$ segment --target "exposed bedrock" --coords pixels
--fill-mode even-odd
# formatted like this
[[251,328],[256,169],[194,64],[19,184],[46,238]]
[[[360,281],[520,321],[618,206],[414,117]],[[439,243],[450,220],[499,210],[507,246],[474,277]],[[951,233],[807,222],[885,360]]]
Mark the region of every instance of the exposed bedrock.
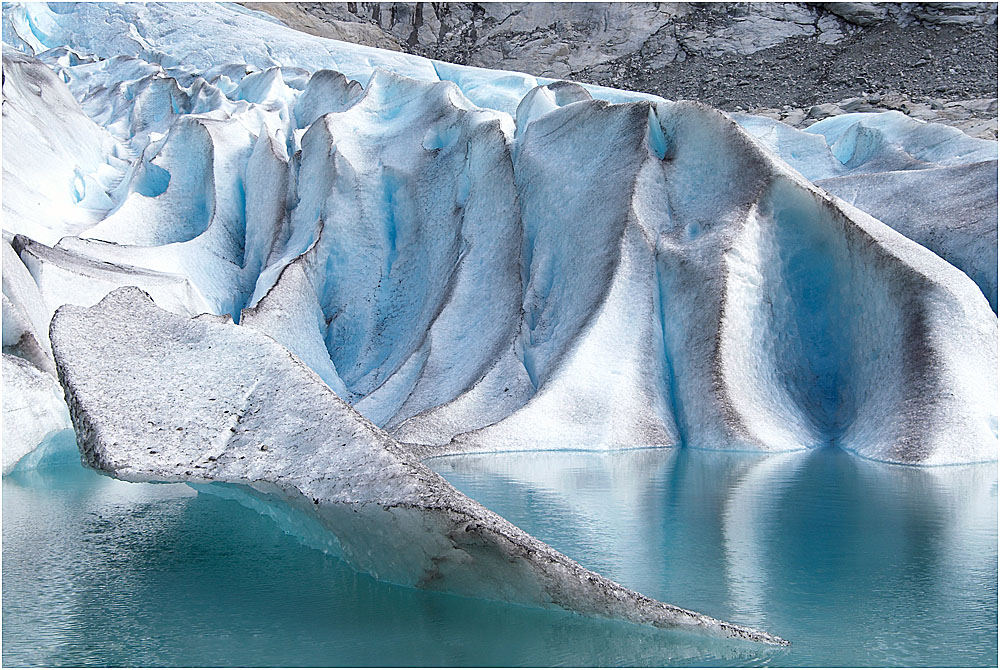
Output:
[[270,338],[217,317],[186,318],[158,309],[148,295],[133,287],[116,290],[92,308],[65,306],[54,316],[50,331],[57,368],[82,453],[90,466],[127,481],[219,482],[242,485],[261,494],[276,496],[315,518],[338,539],[344,558],[357,568],[394,583],[579,612],[665,628],[690,629],[738,639],[784,644],[779,637],[722,622],[644,597],[586,569],[461,494],[399,444],[340,399],[313,371]]

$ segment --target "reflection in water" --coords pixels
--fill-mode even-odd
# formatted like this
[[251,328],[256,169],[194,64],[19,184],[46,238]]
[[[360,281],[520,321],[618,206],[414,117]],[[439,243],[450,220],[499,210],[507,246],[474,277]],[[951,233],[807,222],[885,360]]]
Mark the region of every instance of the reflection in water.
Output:
[[772,455],[708,452],[692,450],[657,450],[608,453],[511,454],[455,457],[430,462],[459,488],[571,556],[651,596],[729,620],[759,626],[793,641],[792,647],[775,654],[779,665],[997,665],[997,465],[917,468],[870,462],[832,448]]
[[270,518],[223,496],[200,494],[184,485],[140,485],[115,481],[78,467],[19,473],[3,480],[3,665],[331,666],[486,665],[728,665],[760,662],[761,648],[549,611],[513,606],[393,586],[358,574],[333,557],[293,541]]
[[[758,530],[767,519],[774,506],[773,501],[782,498],[786,488],[803,457],[802,451],[762,458],[736,477],[728,488],[729,494],[721,516],[723,547],[725,558],[725,583],[730,594],[726,604],[735,617],[752,625],[763,626],[767,610],[766,585],[767,572],[762,557],[761,550],[765,538]],[[762,500],[761,492],[765,492],[766,498]]]
[[644,450],[612,453],[516,453],[436,459],[430,463],[464,491],[581,562],[647,594],[723,618],[760,625],[793,641],[791,649],[744,645],[576,616],[396,587],[357,574],[333,556],[295,542],[270,518],[222,496],[199,493],[183,485],[138,485],[114,481],[74,465],[16,474],[3,480],[3,664],[8,665],[428,665],[997,665],[997,530],[996,466],[917,469],[866,462],[834,450],[770,456],[678,450]]

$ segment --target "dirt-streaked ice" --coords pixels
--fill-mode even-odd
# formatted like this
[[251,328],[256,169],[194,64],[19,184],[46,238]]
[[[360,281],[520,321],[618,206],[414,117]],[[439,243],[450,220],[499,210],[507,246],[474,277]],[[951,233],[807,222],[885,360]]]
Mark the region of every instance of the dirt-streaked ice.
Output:
[[51,330],[55,358],[79,444],[89,465],[127,481],[178,481],[239,484],[264,495],[273,495],[314,517],[337,538],[344,558],[358,569],[394,583],[519,603],[554,607],[659,627],[695,630],[740,639],[784,645],[779,638],[652,600],[586,569],[466,497],[337,396],[314,372],[270,338],[222,319],[181,317],[157,308],[149,296],[134,288],[118,289],[92,308],[65,306],[56,313]]
[[47,328],[55,311],[54,347],[81,445],[93,465],[125,479],[232,481],[282,495],[319,516],[357,567],[394,581],[667,625],[683,622],[728,633],[739,630],[645,599],[580,568],[457,493],[419,462],[443,453],[529,449],[606,449],[654,446],[780,451],[834,446],[871,459],[922,466],[997,459],[996,144],[893,114],[843,115],[799,131],[766,118],[727,115],[696,103],[450,64],[303,35],[236,4],[11,4],[4,6],[4,472],[35,444],[67,427]]

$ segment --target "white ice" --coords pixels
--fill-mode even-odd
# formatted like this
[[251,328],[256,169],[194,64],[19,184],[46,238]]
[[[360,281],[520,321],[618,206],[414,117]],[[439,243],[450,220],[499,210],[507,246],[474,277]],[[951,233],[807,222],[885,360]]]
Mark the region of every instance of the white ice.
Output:
[[22,458],[34,450],[47,438],[72,427],[66,406],[63,401],[63,390],[53,376],[39,370],[21,358],[5,353],[2,357],[3,414],[2,471],[4,475],[8,474]]

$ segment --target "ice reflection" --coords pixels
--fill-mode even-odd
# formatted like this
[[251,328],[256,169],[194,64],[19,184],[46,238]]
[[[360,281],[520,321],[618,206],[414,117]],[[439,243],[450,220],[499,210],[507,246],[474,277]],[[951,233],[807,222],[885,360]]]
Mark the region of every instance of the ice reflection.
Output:
[[761,495],[773,498],[782,496],[792,474],[802,461],[804,452],[792,452],[761,459],[738,475],[726,487],[729,493],[721,518],[725,563],[726,583],[729,594],[727,605],[740,619],[749,622],[763,622],[767,613],[766,586],[767,571],[759,553],[765,539],[758,528],[768,521],[774,508],[774,504],[762,504]]
[[831,449],[770,456],[688,450],[645,450],[626,452],[513,453],[436,459],[430,463],[466,492],[581,562],[652,596],[730,620],[756,624],[793,640],[789,649],[738,644],[571,615],[396,587],[357,574],[336,558],[297,543],[269,515],[216,495],[202,495],[183,485],[125,484],[73,465],[18,473],[3,480],[3,661],[5,665],[322,665],[601,665],[605,666],[860,665],[997,666],[997,478],[995,465],[931,468],[889,467]]
[[271,516],[218,495],[202,495],[183,485],[129,484],[102,477],[77,465],[16,473],[3,481],[3,665],[194,666],[340,666],[733,665],[755,664],[770,658],[773,648],[669,632],[554,611],[514,606],[393,586],[357,573],[336,558],[302,545],[283,532]]
[[458,487],[576,559],[654,597],[729,620],[763,627],[794,642],[781,663],[995,665],[997,656],[997,473],[995,464],[929,468],[895,466],[860,459],[834,448],[769,455],[716,453],[693,450],[653,450],[599,454],[575,452],[452,457],[431,462]]

